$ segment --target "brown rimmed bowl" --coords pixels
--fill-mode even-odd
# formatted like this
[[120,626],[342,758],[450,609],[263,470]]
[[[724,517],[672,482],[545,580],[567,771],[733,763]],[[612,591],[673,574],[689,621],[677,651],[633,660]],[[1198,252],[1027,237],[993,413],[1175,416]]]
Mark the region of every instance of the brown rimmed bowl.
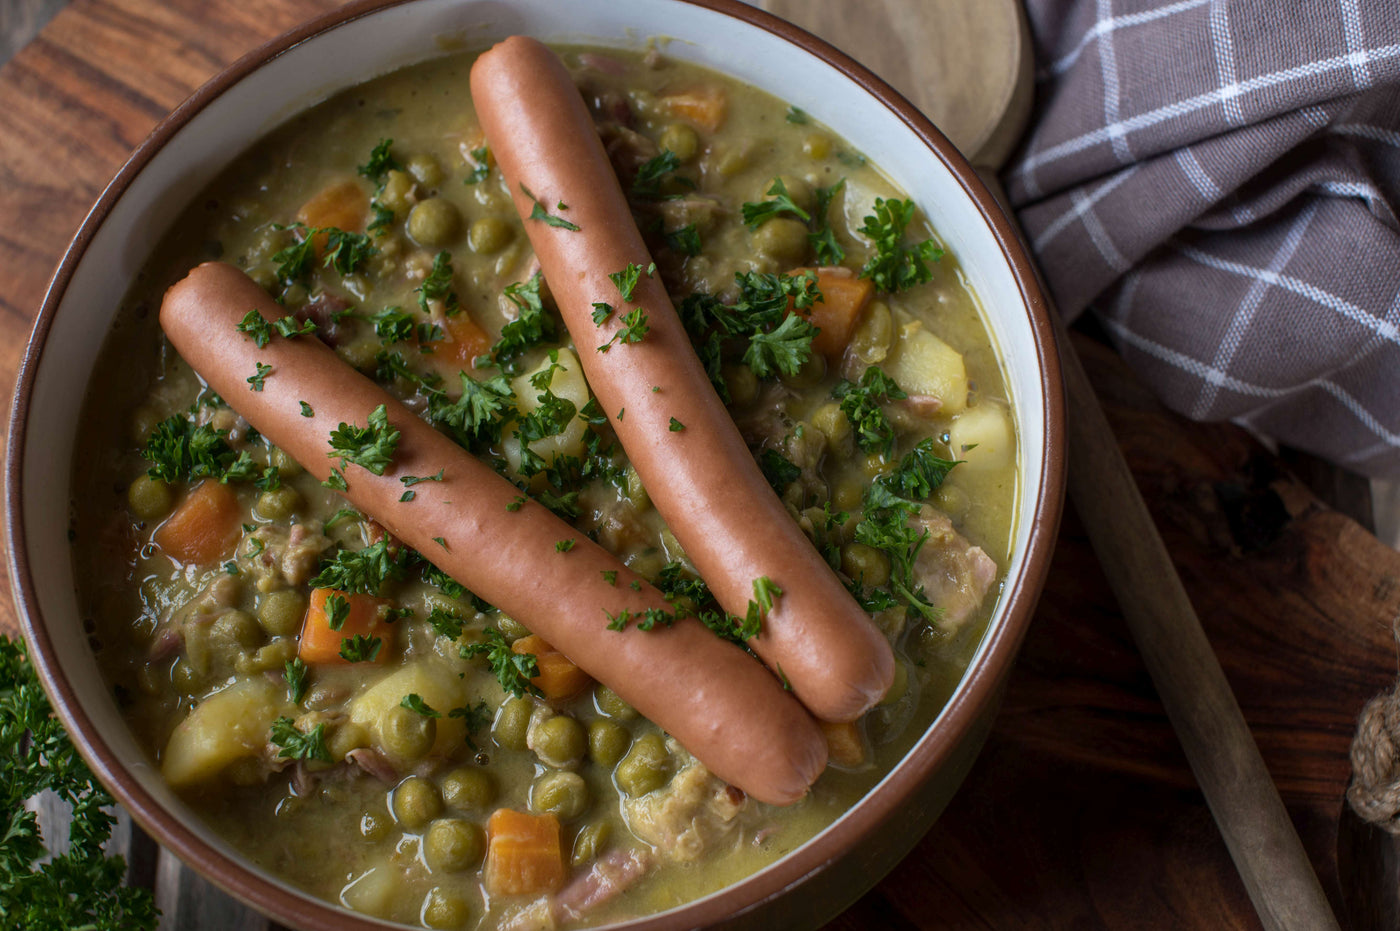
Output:
[[816,927],[874,885],[916,842],[951,799],[991,728],[1000,695],[1046,576],[1062,503],[1064,472],[1064,408],[1055,345],[1044,299],[1016,232],[968,164],[920,112],[865,68],[801,29],[733,0],[360,0],[273,40],[216,76],[158,125],[109,185],[71,243],[43,303],[20,372],[6,473],[9,568],[34,663],[64,722],[100,779],[156,839],[229,893],[287,925],[320,931],[392,927],[305,894],[243,859],[166,787],[152,761],[131,737],[95,663],[78,611],[69,537],[72,453],[87,386],[81,374],[92,370],[121,298],[153,247],[187,203],[243,149],[290,116],[353,84],[455,48],[483,47],[509,34],[526,33],[550,41],[634,48],[663,35],[668,55],[726,72],[813,114],[840,136],[854,140],[926,213],[961,264],[1002,358],[1017,426],[1020,483],[1010,561],[999,606],[954,696],[910,751],[859,803],[814,839],[746,880],[679,908],[608,927],[635,929]]

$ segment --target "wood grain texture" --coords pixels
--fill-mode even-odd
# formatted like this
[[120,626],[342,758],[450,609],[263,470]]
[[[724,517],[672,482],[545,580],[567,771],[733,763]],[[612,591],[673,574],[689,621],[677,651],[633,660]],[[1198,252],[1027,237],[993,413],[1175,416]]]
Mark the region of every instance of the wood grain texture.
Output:
[[[1259,926],[1076,516],[1069,512],[1061,529],[1051,577],[987,748],[947,813],[889,878],[832,923],[832,929],[1252,929]],[[1268,453],[1237,428],[1188,424],[1165,412],[1112,353],[1091,342],[1078,343],[1094,386],[1286,803],[1335,907],[1343,896],[1336,845],[1354,716],[1369,697],[1392,682],[1397,667],[1390,623],[1400,612],[1400,558],[1346,518],[1324,507]],[[337,4],[324,0],[74,0],[0,75],[0,206],[11,219],[0,240],[0,380],[11,387],[23,341],[60,252],[101,187],[160,116],[216,69],[280,30]],[[910,30],[878,60],[881,66],[923,57],[923,34]],[[134,879],[151,884],[162,868],[139,837],[130,839]],[[833,0],[859,12],[848,36],[860,35],[881,6]],[[17,629],[8,592],[0,593],[0,630]],[[236,926],[248,916],[229,906],[207,912]]]

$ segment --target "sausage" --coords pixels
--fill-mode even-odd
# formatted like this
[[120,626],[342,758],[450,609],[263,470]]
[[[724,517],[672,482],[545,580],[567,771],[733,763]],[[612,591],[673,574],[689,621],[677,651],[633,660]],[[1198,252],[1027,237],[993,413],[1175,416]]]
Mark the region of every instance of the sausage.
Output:
[[[165,294],[160,313],[161,326],[178,352],[235,410],[318,479],[327,480],[333,467],[328,434],[343,422],[362,425],[379,405],[386,405],[389,423],[402,433],[391,463],[381,477],[352,463],[344,469],[348,500],[446,573],[523,623],[673,736],[715,774],[762,801],[785,805],[801,798],[826,764],[826,744],[816,723],[763,665],[692,618],[652,630],[609,631],[607,613],[669,607],[662,594],[593,542],[533,500],[510,510],[520,496],[516,487],[421,420],[371,380],[357,373],[317,339],[275,337],[262,348],[235,327],[252,308],[270,322],[284,315],[281,308],[243,272],[223,263],[199,265]],[[401,477],[434,475],[442,469],[443,481],[417,483],[413,500],[403,502]],[[258,392],[246,380],[260,365],[271,366]],[[574,547],[559,553],[556,542],[575,539]],[[618,573],[610,585],[603,572]],[[313,413],[303,417],[302,401]]]
[[[767,576],[782,592],[750,646],[780,675],[815,716],[832,721],[852,721],[882,698],[893,680],[894,660],[890,645],[793,520],[764,477],[711,384],[659,278],[642,276],[627,304],[608,275],[634,264],[646,269],[652,261],[581,97],[558,56],[536,40],[516,35],[482,54],[471,70],[472,95],[486,140],[506,179],[553,294],[578,350],[585,374],[653,502],[726,612],[745,616],[756,579]],[[606,352],[596,351],[621,325],[618,319],[635,304],[644,309],[651,327],[639,343],[615,344]],[[592,321],[594,302],[610,303],[618,310],[600,327]],[[530,217],[538,204],[550,215],[578,227],[578,231]]]

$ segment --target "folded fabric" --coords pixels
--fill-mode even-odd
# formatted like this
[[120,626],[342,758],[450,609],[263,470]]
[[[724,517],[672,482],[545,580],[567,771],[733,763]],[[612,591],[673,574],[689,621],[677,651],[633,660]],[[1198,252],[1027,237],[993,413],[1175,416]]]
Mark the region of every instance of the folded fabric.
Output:
[[1400,475],[1400,0],[1027,0],[1038,68],[1035,124],[1005,173],[1006,187],[1062,313],[1071,318],[1088,308],[1100,318],[1125,357],[1171,408],[1194,419],[1226,419],[1369,475]]

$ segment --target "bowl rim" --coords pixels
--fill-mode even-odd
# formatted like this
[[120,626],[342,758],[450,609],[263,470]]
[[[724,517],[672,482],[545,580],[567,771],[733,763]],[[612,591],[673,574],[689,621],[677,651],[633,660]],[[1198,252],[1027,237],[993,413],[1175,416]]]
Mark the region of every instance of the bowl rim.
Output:
[[[739,0],[673,0],[718,12],[771,34],[819,58],[878,101],[910,129],[950,173],[988,225],[1020,293],[1041,368],[1041,403],[1044,431],[1039,451],[1043,464],[1038,487],[1021,489],[1035,498],[1020,585],[1002,596],[1010,600],[1002,618],[939,718],[941,740],[920,739],[898,767],[852,810],[818,838],[750,877],[691,903],[625,923],[625,928],[653,930],[712,925],[754,910],[829,866],[896,814],[971,731],[981,709],[993,703],[1013,664],[1046,579],[1063,506],[1065,482],[1065,399],[1052,313],[1019,232],[974,169],[921,111],[869,69],[804,29]],[[32,662],[58,713],[92,770],[143,827],[190,866],[237,899],[284,922],[319,931],[397,927],[274,883],[210,845],[173,812],[162,807],[127,770],[76,698],[44,623],[24,541],[23,466],[35,379],[56,314],[76,268],[116,203],[170,138],[213,101],[252,72],[308,40],[356,20],[416,0],[357,0],[316,16],[253,49],[211,77],[155,126],[106,186],[68,245],[47,289],[21,361],[10,419],[10,448],[5,467],[5,523],[10,581]]]

